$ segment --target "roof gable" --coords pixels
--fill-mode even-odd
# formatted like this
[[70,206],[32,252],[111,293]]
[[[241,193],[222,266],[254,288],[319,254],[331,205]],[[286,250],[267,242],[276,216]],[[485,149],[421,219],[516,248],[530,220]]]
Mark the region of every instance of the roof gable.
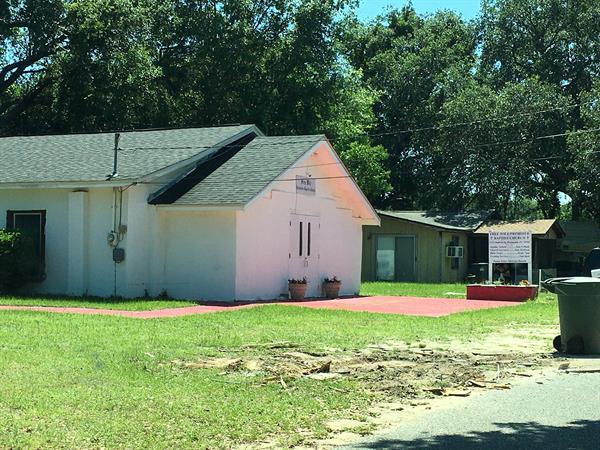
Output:
[[520,231],[531,232],[532,235],[546,235],[553,228],[559,238],[560,237],[564,236],[564,232],[556,219],[540,219],[542,220],[520,221],[510,221],[492,222],[484,224],[475,231],[475,234],[489,234],[489,232],[503,232]]
[[223,157],[221,163],[202,174],[204,165],[210,165],[210,161],[201,163],[194,173],[190,172],[187,177],[180,181],[179,186],[175,185],[170,188],[171,194],[185,182],[193,181],[187,190],[179,195],[162,195],[151,200],[151,204],[165,204],[202,206],[215,205],[244,205],[250,201],[291,166],[317,143],[325,138],[321,135],[302,136],[257,137],[246,145],[241,144],[229,150],[229,157]]
[[[6,183],[85,182],[104,181],[113,170],[114,154],[114,133],[5,137],[0,139],[0,153],[2,157],[0,168],[0,184]],[[242,125],[207,128],[197,128],[120,132],[118,159],[118,176],[112,180],[135,180],[163,169],[191,159],[205,152],[209,152],[230,140],[256,130],[253,125]]]
[[310,167],[314,170],[315,180],[321,180],[336,192],[335,197],[339,200],[343,199],[344,208],[351,210],[355,217],[369,224],[379,224],[379,219],[371,205],[354,181],[346,168],[324,135],[301,136],[257,137],[246,145],[242,142],[224,148],[215,154],[215,158],[199,163],[195,169],[167,188],[150,197],[150,204],[167,205],[175,207],[225,207],[248,208],[264,194],[270,191],[290,192],[289,185],[295,184],[300,169],[304,177]]

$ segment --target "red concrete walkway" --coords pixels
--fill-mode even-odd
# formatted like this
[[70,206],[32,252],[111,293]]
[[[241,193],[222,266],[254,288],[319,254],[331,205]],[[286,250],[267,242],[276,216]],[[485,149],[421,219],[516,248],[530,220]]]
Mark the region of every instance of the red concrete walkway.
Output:
[[0,310],[19,310],[61,313],[108,315],[145,319],[158,318],[177,317],[223,311],[228,311],[260,306],[266,304],[275,304],[313,308],[407,315],[435,317],[445,316],[458,312],[510,306],[521,304],[520,302],[434,298],[400,297],[388,296],[375,296],[371,297],[358,297],[329,300],[310,300],[299,302],[278,302],[243,304],[234,304],[230,306],[206,305],[147,311],[131,311],[74,307],[11,306],[0,306]]

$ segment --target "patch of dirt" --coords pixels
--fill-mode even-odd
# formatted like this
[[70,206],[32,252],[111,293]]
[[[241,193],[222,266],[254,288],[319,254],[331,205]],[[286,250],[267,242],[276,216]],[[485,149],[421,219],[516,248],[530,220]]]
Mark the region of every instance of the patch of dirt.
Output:
[[[222,376],[233,374],[255,377],[258,384],[277,383],[292,395],[294,381],[303,378],[319,382],[335,379],[349,379],[356,382],[380,401],[368,411],[351,411],[343,418],[339,417],[325,424],[334,437],[325,441],[315,442],[307,432],[303,440],[312,448],[329,448],[357,436],[393,423],[393,415],[406,409],[427,410],[430,400],[437,397],[460,398],[485,389],[510,389],[512,380],[521,377],[529,377],[554,361],[551,342],[557,331],[554,327],[507,329],[468,342],[456,340],[445,342],[387,342],[352,351],[324,348],[317,351],[304,350],[294,343],[282,342],[248,346],[240,349],[236,357],[206,357],[193,361],[171,361],[172,367],[182,370],[205,368],[219,369]],[[273,441],[273,448],[281,448]],[[366,420],[354,420],[358,417]]]

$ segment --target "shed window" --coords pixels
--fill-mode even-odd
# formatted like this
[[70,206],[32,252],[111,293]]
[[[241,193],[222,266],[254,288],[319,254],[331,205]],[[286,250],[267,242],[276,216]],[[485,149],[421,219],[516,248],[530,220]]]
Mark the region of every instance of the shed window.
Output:
[[10,230],[18,230],[25,236],[29,238],[32,246],[33,257],[35,261],[32,275],[36,278],[43,278],[45,271],[45,234],[46,210],[36,210],[32,211],[7,211],[6,227]]

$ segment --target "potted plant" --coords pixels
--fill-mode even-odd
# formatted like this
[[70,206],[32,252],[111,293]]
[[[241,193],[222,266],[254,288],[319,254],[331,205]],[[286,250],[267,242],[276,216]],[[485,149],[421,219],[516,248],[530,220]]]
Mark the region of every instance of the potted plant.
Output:
[[301,279],[288,279],[288,288],[291,300],[300,300],[304,299],[306,293],[307,287],[307,280],[305,276]]
[[326,298],[336,298],[339,296],[339,292],[341,287],[341,281],[335,276],[331,278],[325,278],[323,282],[323,288]]

